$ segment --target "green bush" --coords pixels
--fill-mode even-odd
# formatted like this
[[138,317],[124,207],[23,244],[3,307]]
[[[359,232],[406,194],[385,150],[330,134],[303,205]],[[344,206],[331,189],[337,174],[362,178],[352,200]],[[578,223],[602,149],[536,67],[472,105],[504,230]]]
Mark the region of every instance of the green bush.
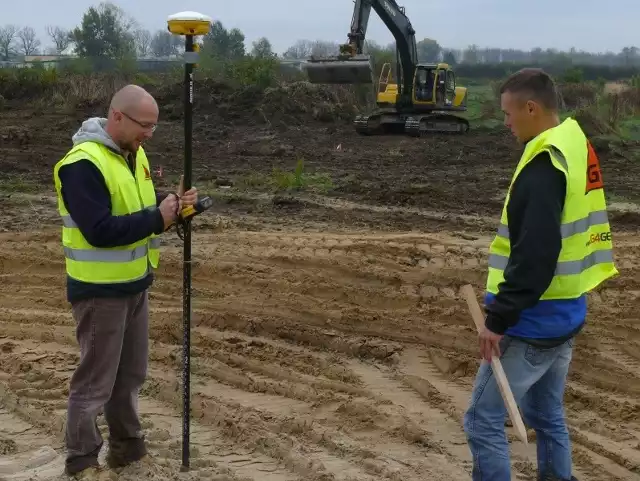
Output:
[[262,58],[246,57],[234,60],[217,58],[214,56],[203,56],[199,68],[203,75],[214,80],[225,81],[229,82],[232,86],[256,86],[260,88],[266,88],[275,85],[281,77],[281,72],[279,60],[271,58]]
[[45,69],[41,67],[36,67],[32,68],[22,68],[0,69],[0,95],[7,100],[20,100],[37,97],[40,97],[51,94],[60,81],[58,71],[54,69]]
[[[0,69],[0,95],[8,101],[35,101],[47,98],[49,103],[58,104],[67,100],[73,105],[84,100],[91,102],[113,93],[114,89],[131,81],[151,89],[170,84],[181,83],[183,79],[183,65],[177,66],[167,73],[144,71],[137,71],[135,61],[127,58],[118,60],[78,58],[64,61],[55,68],[47,69],[40,67]],[[220,59],[204,54],[196,69],[198,77],[226,83],[233,87],[244,87],[249,86],[260,89],[274,87],[286,77],[291,78],[296,76],[290,73],[285,74],[278,60],[274,58],[256,58],[248,56],[234,60]]]

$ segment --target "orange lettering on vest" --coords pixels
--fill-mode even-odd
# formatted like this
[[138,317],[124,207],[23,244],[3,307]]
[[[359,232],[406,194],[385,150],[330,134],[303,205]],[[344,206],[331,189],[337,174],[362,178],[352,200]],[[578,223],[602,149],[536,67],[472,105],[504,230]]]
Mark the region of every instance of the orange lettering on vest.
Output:
[[599,159],[590,142],[587,139],[588,156],[587,160],[586,185],[585,195],[586,194],[593,190],[602,189],[604,186],[601,172]]

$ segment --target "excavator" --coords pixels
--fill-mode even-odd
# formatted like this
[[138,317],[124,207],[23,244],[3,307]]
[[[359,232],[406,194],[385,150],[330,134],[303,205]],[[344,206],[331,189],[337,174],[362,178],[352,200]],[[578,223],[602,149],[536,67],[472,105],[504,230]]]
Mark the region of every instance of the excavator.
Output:
[[455,72],[448,63],[419,63],[414,29],[405,13],[405,9],[397,4],[395,0],[355,0],[354,12],[347,43],[340,45],[338,56],[311,56],[303,66],[310,83],[329,84],[374,84],[374,71],[371,56],[364,54],[365,40],[371,9],[375,11],[395,38],[397,53],[396,73],[397,83],[392,83],[391,64],[385,63],[380,73],[376,98],[377,108],[368,114],[357,116],[354,121],[356,131],[364,136],[385,133],[402,133],[419,138],[423,132],[466,133],[469,129],[469,121],[455,113],[467,111],[467,88],[456,86]]

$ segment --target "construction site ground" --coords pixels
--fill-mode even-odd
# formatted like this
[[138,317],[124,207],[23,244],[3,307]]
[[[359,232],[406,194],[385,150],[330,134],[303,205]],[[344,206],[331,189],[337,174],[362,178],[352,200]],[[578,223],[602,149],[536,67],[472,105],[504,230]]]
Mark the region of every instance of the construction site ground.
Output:
[[[471,282],[481,302],[486,274],[487,251],[520,150],[508,131],[475,129],[465,136],[432,135],[421,138],[357,136],[349,123],[294,122],[270,116],[244,123],[197,111],[194,128],[194,177],[201,194],[214,197],[214,207],[193,222],[193,281],[191,471],[181,473],[182,245],[174,230],[164,236],[161,265],[151,292],[149,375],[140,396],[140,411],[155,466],[130,466],[113,479],[148,480],[379,481],[470,480],[470,457],[462,424],[477,366],[477,334],[459,287]],[[64,479],[64,426],[69,380],[79,358],[70,306],[66,301],[64,265],[51,169],[70,146],[71,137],[89,111],[50,113],[13,107],[0,113],[0,480]],[[637,238],[640,164],[605,146],[599,148],[611,212],[616,261],[621,275],[590,296],[587,326],[577,339],[565,398],[577,479],[584,481],[640,480],[640,255],[640,242]],[[172,188],[183,167],[183,132],[179,115],[165,116],[147,147],[158,189]],[[520,443],[509,426],[514,479],[536,480],[535,434],[529,429],[529,446]]]

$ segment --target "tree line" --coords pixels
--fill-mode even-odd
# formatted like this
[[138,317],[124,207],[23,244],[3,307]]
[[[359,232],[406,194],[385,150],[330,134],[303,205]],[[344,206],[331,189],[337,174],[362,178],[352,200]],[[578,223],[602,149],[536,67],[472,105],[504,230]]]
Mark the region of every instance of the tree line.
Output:
[[[117,59],[128,58],[170,58],[181,54],[184,40],[180,37],[172,35],[164,28],[153,32],[140,26],[138,22],[117,6],[109,2],[104,2],[85,11],[79,25],[69,31],[57,26],[47,26],[46,31],[50,46],[45,47],[32,27],[10,25],[0,26],[0,60],[10,61],[21,55],[54,54],[74,54],[80,57]],[[464,49],[454,49],[443,47],[435,39],[425,38],[417,42],[419,60],[423,62],[444,61],[453,65],[480,66],[494,66],[502,64],[533,64],[564,68],[573,65],[613,68],[634,69],[640,67],[640,49],[633,46],[625,47],[619,52],[590,53],[573,49],[566,51],[538,48],[528,51],[503,48],[483,48],[473,44]],[[280,55],[275,53],[269,40],[264,37],[252,42],[250,47],[246,46],[244,33],[238,28],[227,29],[220,21],[215,21],[209,34],[199,40],[209,55],[230,60],[250,56],[261,58],[304,59],[312,55],[330,55],[338,53],[339,42],[319,40],[298,40]],[[377,63],[396,60],[395,44],[384,46],[369,40],[366,47]]]
[[[45,47],[33,28],[29,26],[4,25],[0,27],[0,60],[9,61],[21,56],[32,55],[57,55],[74,54],[80,57],[118,59],[127,58],[165,58],[178,55],[183,51],[184,39],[168,32],[166,28],[153,32],[140,26],[137,21],[125,13],[123,9],[109,2],[103,2],[97,6],[91,7],[84,13],[80,25],[70,30],[50,25],[45,28],[50,46]],[[237,28],[227,30],[220,21],[215,21],[208,36],[197,39],[218,55],[229,58],[240,57],[248,54],[260,57],[276,57],[269,41],[265,38],[255,41],[248,53],[245,44],[245,35]]]

